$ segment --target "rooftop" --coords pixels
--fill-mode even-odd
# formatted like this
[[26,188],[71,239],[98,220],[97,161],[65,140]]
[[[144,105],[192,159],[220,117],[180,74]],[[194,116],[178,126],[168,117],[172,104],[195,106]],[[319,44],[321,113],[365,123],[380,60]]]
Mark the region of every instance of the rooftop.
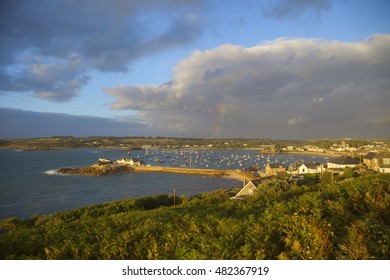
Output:
[[372,160],[376,155],[376,153],[372,152],[370,152],[363,157],[365,159]]
[[316,169],[318,165],[316,163],[312,162],[305,162],[307,163],[303,163],[300,165],[299,166],[305,165],[307,168],[312,169]]
[[343,165],[354,165],[360,164],[359,160],[356,159],[349,156],[344,155],[330,160],[329,163],[331,163]]

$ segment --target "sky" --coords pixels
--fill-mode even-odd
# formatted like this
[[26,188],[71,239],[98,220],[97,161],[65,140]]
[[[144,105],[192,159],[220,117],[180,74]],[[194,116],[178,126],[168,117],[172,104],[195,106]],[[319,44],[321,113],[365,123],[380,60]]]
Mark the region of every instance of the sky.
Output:
[[390,1],[384,0],[211,0],[207,1],[197,0],[53,0],[2,0],[0,4],[0,138],[63,136],[143,136],[160,137],[309,139],[316,138],[390,138]]

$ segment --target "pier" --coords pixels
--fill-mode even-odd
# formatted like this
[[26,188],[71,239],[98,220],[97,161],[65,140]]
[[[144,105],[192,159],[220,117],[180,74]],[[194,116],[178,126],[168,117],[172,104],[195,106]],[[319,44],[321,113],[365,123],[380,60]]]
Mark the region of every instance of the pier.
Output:
[[134,172],[164,172],[184,174],[191,175],[203,175],[217,177],[225,177],[233,179],[242,180],[251,180],[255,178],[251,173],[240,170],[230,170],[208,169],[190,168],[180,167],[176,167],[154,166],[135,166],[131,168],[133,168]]
[[90,166],[74,168],[60,168],[57,172],[61,174],[80,175],[97,176],[114,174],[126,172],[133,172],[137,173],[148,172],[166,172],[179,174],[196,175],[202,175],[216,177],[224,177],[232,179],[241,180],[251,180],[255,177],[250,173],[245,171],[239,170],[231,170],[209,169],[190,168],[180,167],[152,166],[149,165],[131,166],[120,164],[109,164],[94,164]]

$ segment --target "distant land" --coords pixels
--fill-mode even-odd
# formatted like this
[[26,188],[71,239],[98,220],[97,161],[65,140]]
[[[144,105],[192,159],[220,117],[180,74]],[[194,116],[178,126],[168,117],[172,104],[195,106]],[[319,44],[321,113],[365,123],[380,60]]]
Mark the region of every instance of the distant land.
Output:
[[141,149],[167,149],[184,148],[195,149],[199,148],[208,149],[259,149],[265,152],[276,153],[319,153],[336,154],[340,153],[359,154],[365,153],[369,151],[380,151],[389,150],[390,144],[390,139],[354,139],[350,138],[334,139],[316,139],[296,140],[237,138],[212,139],[200,138],[151,137],[121,137],[99,136],[83,137],[61,136],[52,136],[54,137],[36,138],[12,138],[0,139],[0,149],[6,149],[27,150],[31,151],[38,150],[47,150],[77,148],[121,148],[126,150]]

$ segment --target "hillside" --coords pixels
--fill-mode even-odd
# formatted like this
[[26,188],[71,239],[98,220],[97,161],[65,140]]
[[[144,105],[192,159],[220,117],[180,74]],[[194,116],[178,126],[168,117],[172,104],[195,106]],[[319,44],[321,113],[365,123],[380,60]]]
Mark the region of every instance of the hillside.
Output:
[[165,195],[124,200],[100,205],[95,205],[47,216],[36,216],[27,220],[19,220],[11,218],[0,221],[0,259],[7,259],[390,259],[389,245],[390,231],[390,175],[375,174],[342,180],[332,184],[326,183],[326,179],[309,180],[300,186],[276,179],[262,184],[255,195],[246,200],[236,201],[229,200],[238,190],[220,190],[199,195],[189,199],[175,197],[175,205],[172,197]]

